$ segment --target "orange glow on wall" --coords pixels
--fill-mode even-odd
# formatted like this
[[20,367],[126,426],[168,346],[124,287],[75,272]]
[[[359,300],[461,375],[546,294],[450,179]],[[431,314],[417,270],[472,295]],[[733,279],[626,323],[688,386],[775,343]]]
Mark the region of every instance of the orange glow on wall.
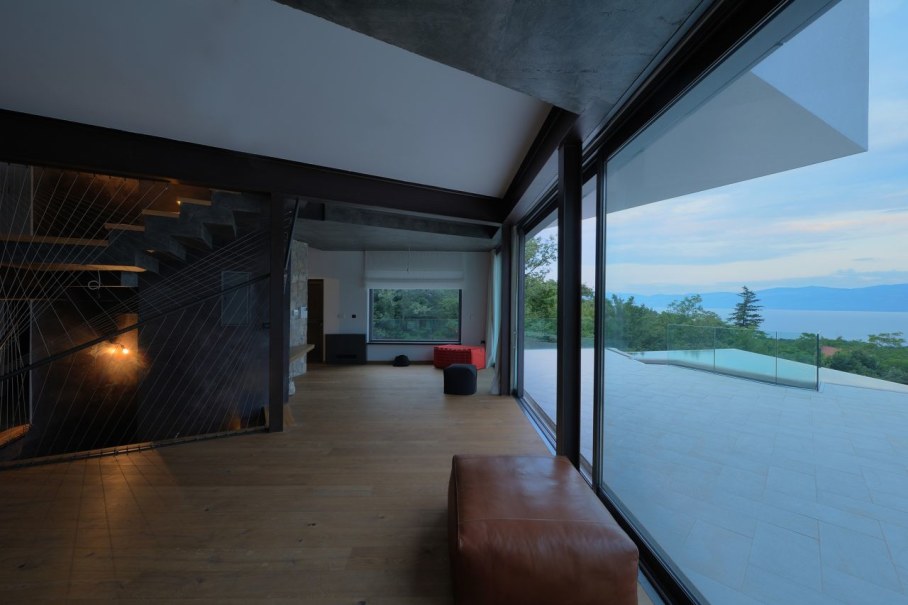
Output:
[[[92,353],[98,363],[98,369],[104,381],[108,384],[115,385],[133,384],[138,382],[146,366],[146,361],[138,346],[138,330],[134,329],[117,335],[110,340],[93,347]],[[138,314],[122,314],[117,317],[117,327],[123,329],[135,324],[138,320]]]

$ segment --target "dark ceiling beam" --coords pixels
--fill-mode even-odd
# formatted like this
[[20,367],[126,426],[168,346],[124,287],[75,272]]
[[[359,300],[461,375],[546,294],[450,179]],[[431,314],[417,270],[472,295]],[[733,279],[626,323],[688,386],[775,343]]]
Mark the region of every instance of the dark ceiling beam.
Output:
[[166,180],[181,184],[253,192],[277,192],[283,194],[433,216],[439,216],[493,225],[499,225],[507,213],[502,201],[497,198],[421,185],[207,146],[0,109],[0,161],[58,167],[121,176]]
[[411,214],[390,213],[350,207],[342,204],[334,204],[324,208],[323,220],[341,223],[394,229],[444,235],[450,235],[483,239],[491,239],[496,234],[498,227],[465,222],[459,222],[428,218]]
[[549,159],[555,154],[561,143],[574,128],[579,115],[557,107],[553,107],[549,113],[511,182],[503,198],[505,207],[508,214],[512,213],[529,188],[535,178]]

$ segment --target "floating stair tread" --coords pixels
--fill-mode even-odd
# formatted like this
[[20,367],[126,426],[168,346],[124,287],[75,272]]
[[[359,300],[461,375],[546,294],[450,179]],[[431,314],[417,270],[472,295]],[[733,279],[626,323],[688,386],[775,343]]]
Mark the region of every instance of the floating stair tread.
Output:
[[0,241],[9,242],[60,245],[90,246],[105,247],[108,245],[107,240],[101,239],[75,238],[13,234],[0,234]]
[[145,227],[141,225],[128,224],[116,223],[105,223],[104,226],[105,229],[110,230],[140,232],[145,232]]
[[204,200],[188,198],[182,198],[182,197],[177,200],[177,203],[181,205],[188,204],[202,206],[211,206],[212,202],[209,200]]
[[142,210],[142,215],[147,216],[153,216],[169,218],[178,219],[179,217],[179,212],[163,211],[159,210],[147,209]]
[[146,271],[146,269],[137,266],[125,265],[99,264],[52,263],[44,263],[37,262],[33,263],[0,263],[2,267],[40,271],[109,271],[130,272],[137,273]]
[[31,425],[29,424],[22,424],[24,425],[15,426],[6,430],[0,431],[0,447],[2,447],[25,436],[29,432]]

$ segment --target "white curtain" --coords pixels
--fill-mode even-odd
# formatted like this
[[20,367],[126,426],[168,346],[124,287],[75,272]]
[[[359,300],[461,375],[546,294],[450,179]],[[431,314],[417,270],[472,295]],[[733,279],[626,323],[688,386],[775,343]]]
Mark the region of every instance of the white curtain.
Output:
[[497,361],[499,353],[501,318],[501,296],[502,292],[501,275],[501,254],[495,251],[490,251],[490,264],[488,284],[488,308],[486,326],[486,359],[487,367],[495,367],[495,373],[490,392],[496,395],[500,394],[499,381],[499,365]]

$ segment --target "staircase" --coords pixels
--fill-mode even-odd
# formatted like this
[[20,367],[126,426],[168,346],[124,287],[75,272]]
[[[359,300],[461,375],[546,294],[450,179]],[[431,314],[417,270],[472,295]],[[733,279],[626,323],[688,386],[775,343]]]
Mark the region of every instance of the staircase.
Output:
[[[105,223],[107,239],[89,239],[18,235],[0,235],[0,245],[3,249],[4,268],[32,272],[55,271],[86,271],[83,281],[96,278],[100,285],[118,285],[122,287],[137,287],[137,274],[145,271],[159,273],[161,259],[186,260],[187,249],[210,250],[235,238],[239,227],[260,219],[263,205],[257,198],[235,193],[214,191],[210,200],[180,199],[178,212],[147,209],[142,211],[141,224]],[[22,292],[23,297],[28,298],[30,293]],[[110,273],[120,274],[116,280]],[[101,271],[107,274],[102,280]]]

